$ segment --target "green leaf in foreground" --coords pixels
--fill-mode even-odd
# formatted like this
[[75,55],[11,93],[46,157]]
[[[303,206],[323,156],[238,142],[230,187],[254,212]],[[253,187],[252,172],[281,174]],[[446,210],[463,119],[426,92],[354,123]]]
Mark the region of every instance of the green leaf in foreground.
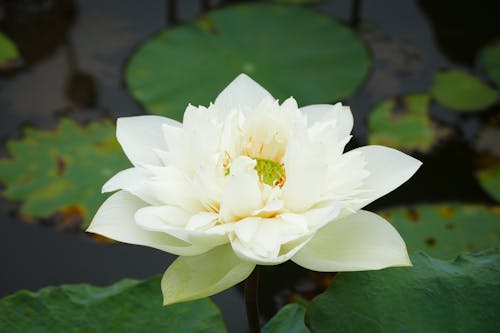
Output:
[[339,273],[328,290],[312,301],[305,318],[312,332],[416,332],[498,332],[498,316],[500,309],[500,250],[487,253],[462,256],[451,262],[434,259],[424,254],[416,254],[411,256],[414,267],[385,269],[381,271]]
[[264,327],[262,331],[264,333],[308,333],[309,331],[304,322],[304,318],[306,310],[305,304],[292,303],[287,305],[280,310]]
[[421,151],[427,151],[432,146],[436,139],[436,134],[432,126],[430,118],[428,113],[430,98],[429,94],[413,94],[403,97],[400,104],[396,99],[389,99],[376,106],[369,116],[369,143],[373,144],[389,146],[398,149],[410,151],[416,150]]
[[470,204],[466,205],[449,203],[438,205],[419,205],[411,209],[403,207],[388,209],[378,212],[390,221],[399,232],[405,241],[410,252],[423,251],[437,258],[446,259],[451,259],[464,252],[484,250],[500,245],[500,207],[488,207]]
[[2,33],[0,31],[0,68],[8,62],[11,61],[17,60],[19,57],[19,52],[16,46],[12,40]]
[[0,332],[6,332],[158,332],[225,332],[223,321],[218,309],[209,299],[202,299],[191,302],[162,307],[162,296],[160,288],[160,277],[155,277],[144,281],[126,279],[107,287],[96,287],[85,284],[45,288],[35,293],[27,291],[21,291],[0,300]]
[[493,43],[485,48],[482,52],[480,58],[480,62],[482,66],[485,70],[493,82],[500,88],[500,43]]
[[188,103],[195,105],[207,105],[214,100],[219,92],[240,73],[246,73],[282,101],[290,96],[295,97],[301,105],[333,102],[351,95],[363,81],[368,71],[370,60],[365,46],[355,33],[340,23],[316,12],[299,6],[284,6],[264,4],[239,4],[208,13],[199,19],[176,28],[162,31],[139,47],[127,66],[126,79],[132,95],[141,102],[149,112],[168,116],[180,120]]
[[54,131],[46,131],[34,129],[27,129],[23,139],[6,143],[11,157],[0,159],[0,181],[4,183],[6,187],[2,194],[7,198],[22,201],[21,212],[27,216],[38,217],[44,217],[59,211],[72,211],[83,215],[84,220],[83,229],[86,225],[106,196],[100,194],[100,190],[105,181],[117,172],[129,166],[128,162],[115,138],[115,127],[110,121],[98,121],[83,127],[68,119],[63,119]]
[[432,88],[433,95],[437,102],[446,107],[462,111],[478,111],[488,107],[497,101],[498,97],[498,93],[474,76],[459,70],[452,70],[450,71],[438,72],[435,76]]

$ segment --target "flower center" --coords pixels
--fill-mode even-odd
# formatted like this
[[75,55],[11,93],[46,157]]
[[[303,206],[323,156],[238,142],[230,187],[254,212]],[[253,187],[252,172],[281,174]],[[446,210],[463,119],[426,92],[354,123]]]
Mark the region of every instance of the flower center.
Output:
[[256,170],[259,177],[260,181],[268,185],[273,186],[283,186],[285,179],[285,171],[282,165],[274,161],[266,159],[260,158],[253,158],[256,162],[255,170]]

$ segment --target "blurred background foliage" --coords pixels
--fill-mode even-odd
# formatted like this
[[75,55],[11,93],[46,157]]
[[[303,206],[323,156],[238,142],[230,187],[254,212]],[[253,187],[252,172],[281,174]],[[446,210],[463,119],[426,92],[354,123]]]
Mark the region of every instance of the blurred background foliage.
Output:
[[[381,144],[400,149],[425,162],[415,177],[398,190],[368,207],[381,213],[399,230],[412,253],[423,251],[434,258],[452,259],[462,254],[496,248],[500,242],[500,27],[497,20],[500,2],[487,0],[476,6],[467,1],[406,0],[377,2],[373,0],[181,1],[158,1],[144,6],[135,1],[9,0],[0,2],[0,94],[2,147],[0,160],[1,204],[6,231],[0,252],[7,268],[0,295],[4,296],[21,288],[36,289],[44,285],[66,282],[109,283],[125,276],[143,278],[160,272],[174,257],[120,245],[98,245],[82,232],[105,197],[99,190],[107,178],[129,165],[115,138],[114,120],[121,115],[156,114],[180,120],[187,103],[206,105],[239,73],[246,72],[279,99],[294,96],[300,105],[342,102],[351,106],[355,119],[354,137],[348,149],[367,144]],[[334,275],[309,272],[289,263],[263,270],[262,305],[265,319],[269,319],[279,308],[293,300],[304,300],[292,306],[285,307],[266,329],[274,332],[299,314],[303,317],[307,301],[325,290],[334,278],[346,282],[366,279],[363,273]],[[238,293],[234,292],[216,300],[221,306],[229,331],[238,331],[243,313],[232,313],[234,320],[226,320]],[[491,252],[471,258],[464,269],[472,271],[490,264],[498,274],[497,253]],[[447,270],[450,264],[415,254],[417,270],[432,265]],[[68,232],[60,235],[36,226],[22,227],[20,221],[51,226]],[[51,260],[57,265],[46,271],[29,262],[38,260]],[[109,257],[82,260],[86,253],[109,253]],[[119,258],[114,274],[105,269],[110,258]],[[308,321],[321,316],[320,305],[313,305]],[[137,271],[132,260],[119,264],[122,255],[142,261]],[[304,332],[303,319],[287,331]],[[483,289],[485,282],[473,273],[471,280]],[[9,254],[14,251],[26,260],[17,263]],[[437,300],[450,296],[435,290]],[[68,259],[61,259],[59,252],[70,252]],[[483,321],[487,326],[492,320],[487,314]],[[371,305],[379,302],[375,292]],[[498,292],[498,282],[489,288]],[[487,306],[498,309],[498,302]]]

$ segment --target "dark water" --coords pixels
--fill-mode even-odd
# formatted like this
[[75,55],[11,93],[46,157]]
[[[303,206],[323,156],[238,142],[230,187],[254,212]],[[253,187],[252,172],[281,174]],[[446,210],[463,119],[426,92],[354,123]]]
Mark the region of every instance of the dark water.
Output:
[[[198,15],[203,9],[202,1],[178,1],[177,15],[172,15],[167,1],[82,0],[78,1],[0,1],[0,29],[16,40],[24,57],[24,66],[18,70],[0,77],[0,140],[21,138],[21,129],[28,124],[42,128],[53,128],[61,116],[69,116],[83,122],[104,116],[113,118],[144,113],[128,94],[123,81],[123,70],[127,59],[137,43],[170,24],[173,18],[183,21]],[[352,0],[321,1],[315,6],[323,13],[346,22],[359,21],[358,29],[370,47],[373,58],[373,67],[370,76],[358,93],[345,102],[353,109],[355,121],[353,145],[366,143],[366,116],[372,107],[386,98],[407,93],[428,91],[436,70],[450,68],[466,68],[482,75],[476,67],[477,52],[482,46],[500,36],[497,17],[500,12],[498,1],[483,1],[480,6],[463,1],[431,1],[371,0],[359,1],[359,12],[352,13]],[[114,245],[99,244],[89,241],[84,235],[64,233],[39,225],[30,225],[20,221],[17,212],[17,204],[0,199],[0,216],[2,227],[0,234],[0,298],[23,288],[33,290],[49,285],[86,282],[99,285],[106,285],[125,277],[143,278],[163,272],[174,258],[168,254],[148,248],[122,244]],[[428,154],[416,156],[424,161],[424,165],[414,178],[395,192],[373,204],[369,209],[375,209],[395,204],[452,201],[493,203],[478,185],[473,176],[475,154],[471,141],[488,117],[500,113],[495,109],[482,116],[464,116],[433,106],[431,113],[437,119],[453,129],[453,134]],[[276,311],[276,305],[284,301],[285,289],[304,289],[306,271],[289,263],[275,267],[265,267],[262,271],[261,300],[264,314],[269,316]],[[243,303],[239,290],[233,288],[213,298],[221,307],[230,332],[244,332],[245,320]],[[3,156],[6,150],[2,143],[0,151]]]

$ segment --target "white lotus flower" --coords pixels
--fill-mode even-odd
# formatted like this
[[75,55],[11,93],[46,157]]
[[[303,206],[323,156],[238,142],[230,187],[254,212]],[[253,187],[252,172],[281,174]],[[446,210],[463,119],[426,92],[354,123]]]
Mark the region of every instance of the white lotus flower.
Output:
[[396,230],[379,215],[359,209],[395,189],[411,177],[421,165],[419,161],[394,149],[378,146],[366,146],[343,153],[354,122],[349,108],[341,105],[315,105],[299,108],[292,97],[280,104],[267,91],[243,73],[223,90],[208,108],[187,106],[182,124],[170,119],[157,116],[142,116],[117,119],[117,137],[125,153],[134,166],[118,173],[104,185],[103,192],[117,191],[100,208],[88,230],[122,242],[149,246],[181,256],[165,272],[162,284],[165,305],[211,295],[233,286],[248,277],[256,265],[276,265],[288,260],[315,271],[352,271],[411,265],[404,242]]

